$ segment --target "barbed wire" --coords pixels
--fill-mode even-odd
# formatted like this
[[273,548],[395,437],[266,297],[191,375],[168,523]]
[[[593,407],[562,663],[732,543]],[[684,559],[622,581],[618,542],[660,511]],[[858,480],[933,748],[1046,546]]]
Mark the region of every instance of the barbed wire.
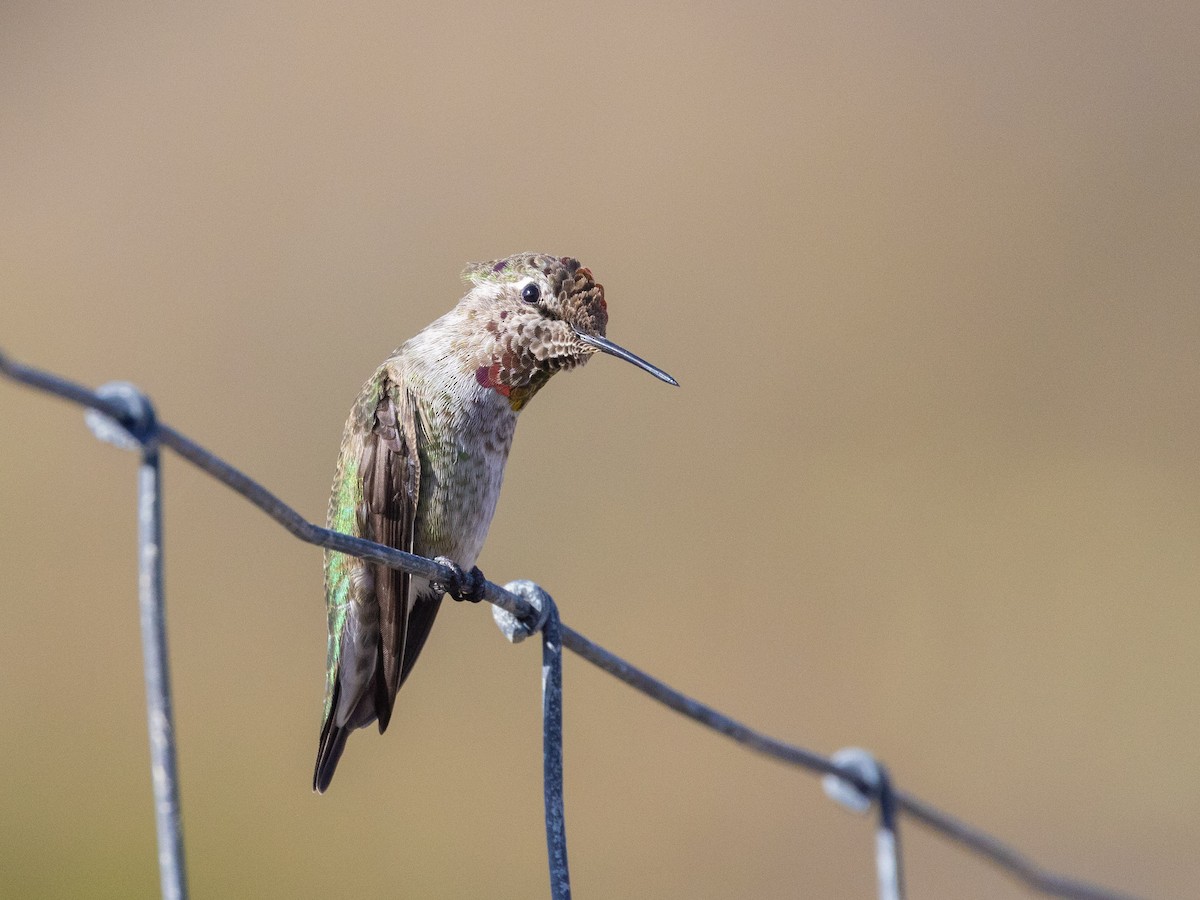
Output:
[[[570,895],[562,793],[561,682],[561,648],[566,648],[656,701],[760,754],[825,776],[824,788],[832,798],[857,811],[879,808],[876,861],[880,897],[889,900],[903,896],[897,821],[900,812],[984,858],[1027,887],[1041,894],[1077,900],[1133,900],[1133,896],[1097,886],[1047,870],[999,839],[893,786],[886,770],[868,752],[851,748],[828,757],[770,736],[672,688],[560,622],[553,599],[533,582],[513,582],[503,587],[485,580],[482,598],[494,606],[501,630],[514,642],[540,632],[543,640],[543,741],[547,840],[552,898],[566,900]],[[253,479],[157,418],[147,397],[131,385],[116,382],[94,391],[55,374],[15,362],[0,351],[0,372],[17,382],[88,408],[87,424],[99,438],[142,453],[139,475],[139,589],[162,896],[171,900],[184,900],[187,894],[163,610],[159,448],[164,445],[252,503],[302,541],[410,572],[446,586],[451,594],[461,593],[456,571],[433,560],[314,525]]]

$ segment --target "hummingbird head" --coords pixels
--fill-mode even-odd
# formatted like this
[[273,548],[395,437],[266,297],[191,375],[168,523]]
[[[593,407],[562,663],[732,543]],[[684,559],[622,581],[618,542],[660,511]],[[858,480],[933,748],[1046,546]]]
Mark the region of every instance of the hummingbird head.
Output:
[[591,271],[573,258],[523,252],[505,259],[468,265],[462,276],[475,286],[462,301],[468,318],[482,325],[487,337],[482,341],[475,375],[480,384],[506,396],[518,411],[554,373],[581,365],[599,350],[626,360],[669,383],[678,384],[672,377],[605,338],[608,316],[603,286],[595,281]]

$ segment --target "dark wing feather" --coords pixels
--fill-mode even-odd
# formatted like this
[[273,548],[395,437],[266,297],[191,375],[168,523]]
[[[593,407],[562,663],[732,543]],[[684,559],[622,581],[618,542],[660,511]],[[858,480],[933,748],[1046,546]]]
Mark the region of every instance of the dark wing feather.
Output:
[[[414,399],[389,380],[383,386],[370,440],[374,443],[373,459],[363,470],[363,497],[370,536],[373,540],[411,553],[414,549],[416,509],[419,497],[420,465],[417,444]],[[380,733],[387,728],[401,681],[410,613],[413,603],[410,573],[374,564],[375,591],[379,609],[380,639],[375,682],[375,707]]]

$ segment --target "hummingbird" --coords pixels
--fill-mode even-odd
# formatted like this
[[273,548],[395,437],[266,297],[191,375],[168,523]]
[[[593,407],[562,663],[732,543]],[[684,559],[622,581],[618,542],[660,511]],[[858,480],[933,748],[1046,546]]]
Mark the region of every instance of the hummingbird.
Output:
[[[479,600],[482,578],[475,564],[494,514],[518,413],[555,373],[580,367],[598,351],[616,356],[675,386],[677,382],[668,374],[605,338],[608,314],[602,285],[576,259],[528,252],[467,266],[462,275],[470,287],[455,307],[393,352],[365,383],[346,421],[327,518],[330,529],[436,559],[452,569],[461,588],[456,599]],[[319,794],[328,788],[351,731],[377,723],[380,734],[388,727],[396,697],[426,643],[446,589],[436,582],[335,551],[326,551],[324,568],[328,618],[326,695],[313,784]]]

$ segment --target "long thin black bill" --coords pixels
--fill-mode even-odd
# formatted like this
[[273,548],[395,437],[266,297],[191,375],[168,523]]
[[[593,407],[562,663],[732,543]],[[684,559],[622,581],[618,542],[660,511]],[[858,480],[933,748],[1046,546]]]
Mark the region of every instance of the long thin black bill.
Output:
[[653,375],[663,381],[674,386],[678,386],[678,382],[671,376],[662,370],[620,346],[604,338],[586,333],[576,329],[576,333],[580,340],[604,352],[631,363]]

